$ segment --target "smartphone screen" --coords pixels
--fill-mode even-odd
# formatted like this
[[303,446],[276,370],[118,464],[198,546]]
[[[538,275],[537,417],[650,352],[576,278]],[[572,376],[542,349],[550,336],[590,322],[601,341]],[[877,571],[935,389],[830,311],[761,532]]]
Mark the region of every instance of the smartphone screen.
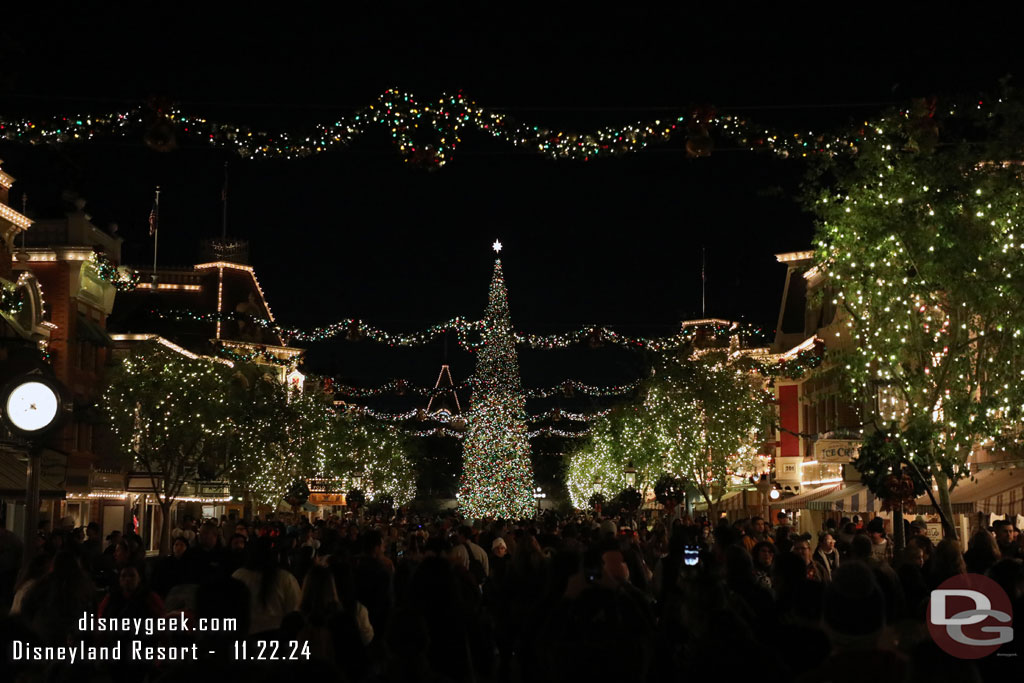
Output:
[[687,566],[697,566],[699,563],[700,555],[699,546],[686,546],[684,550],[684,564]]

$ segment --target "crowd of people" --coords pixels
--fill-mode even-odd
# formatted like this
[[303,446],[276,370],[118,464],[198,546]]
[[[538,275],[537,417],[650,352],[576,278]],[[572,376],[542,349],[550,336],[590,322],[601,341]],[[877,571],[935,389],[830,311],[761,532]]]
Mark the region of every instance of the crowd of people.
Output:
[[[217,680],[242,674],[257,681],[296,675],[343,681],[664,681],[695,677],[750,676],[767,681],[978,681],[1020,664],[1020,638],[978,662],[947,656],[929,637],[925,622],[929,592],[951,576],[969,572],[985,574],[1002,586],[1017,609],[1024,598],[1024,539],[1009,520],[974,532],[964,552],[956,539],[932,544],[922,523],[908,524],[906,546],[897,552],[882,519],[831,519],[816,533],[797,533],[787,522],[774,526],[759,517],[734,521],[660,517],[641,520],[547,513],[534,521],[468,523],[455,516],[398,515],[381,518],[330,517],[312,522],[302,515],[276,515],[254,520],[187,520],[173,531],[170,554],[146,559],[138,536],[113,532],[102,542],[97,525],[41,535],[39,551],[17,579],[4,586],[3,638],[57,646],[84,639],[109,644],[125,634],[78,632],[83,612],[102,617],[161,617],[175,614],[236,620],[238,630],[146,635],[153,642],[199,642],[198,662],[8,662],[13,681]],[[270,641],[305,644],[295,661],[239,662],[235,641]]]

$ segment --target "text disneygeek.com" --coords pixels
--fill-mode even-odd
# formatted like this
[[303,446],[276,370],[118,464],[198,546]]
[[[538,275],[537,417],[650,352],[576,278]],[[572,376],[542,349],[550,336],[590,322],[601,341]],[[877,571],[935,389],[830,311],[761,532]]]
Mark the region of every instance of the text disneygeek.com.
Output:
[[[266,640],[236,640],[226,647],[231,651],[219,653],[214,650],[200,648],[199,644],[175,645],[163,645],[161,635],[186,632],[237,632],[237,619],[225,618],[197,618],[184,615],[156,618],[102,618],[85,613],[77,622],[81,640],[61,646],[40,646],[27,641],[13,641],[9,656],[12,661],[65,662],[70,664],[86,661],[195,661],[206,655],[229,655],[236,659],[265,660],[284,660],[309,659],[309,647],[307,642]],[[96,644],[96,637],[87,634],[102,634],[103,644]]]

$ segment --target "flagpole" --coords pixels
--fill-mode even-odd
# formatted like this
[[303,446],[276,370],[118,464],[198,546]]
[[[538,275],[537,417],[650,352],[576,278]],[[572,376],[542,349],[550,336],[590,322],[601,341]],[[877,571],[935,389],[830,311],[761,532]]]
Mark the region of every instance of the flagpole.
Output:
[[228,199],[227,193],[228,191],[228,162],[225,160],[224,167],[224,183],[222,193],[222,241],[226,242],[227,232],[227,221]]
[[702,285],[702,318],[706,318],[706,249],[702,247],[702,265],[701,269]]
[[158,185],[155,190],[155,201],[152,220],[152,224],[154,240],[153,251],[153,268],[151,277],[153,282],[154,291],[157,283],[157,264],[158,242],[159,218],[159,204],[160,186]]

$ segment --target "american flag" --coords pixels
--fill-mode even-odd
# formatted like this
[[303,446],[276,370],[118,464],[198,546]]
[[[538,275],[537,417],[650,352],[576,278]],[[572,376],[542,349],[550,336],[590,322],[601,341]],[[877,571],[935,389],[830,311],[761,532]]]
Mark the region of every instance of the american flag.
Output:
[[154,236],[158,226],[158,210],[159,208],[158,201],[155,201],[151,210],[149,217],[149,235]]

